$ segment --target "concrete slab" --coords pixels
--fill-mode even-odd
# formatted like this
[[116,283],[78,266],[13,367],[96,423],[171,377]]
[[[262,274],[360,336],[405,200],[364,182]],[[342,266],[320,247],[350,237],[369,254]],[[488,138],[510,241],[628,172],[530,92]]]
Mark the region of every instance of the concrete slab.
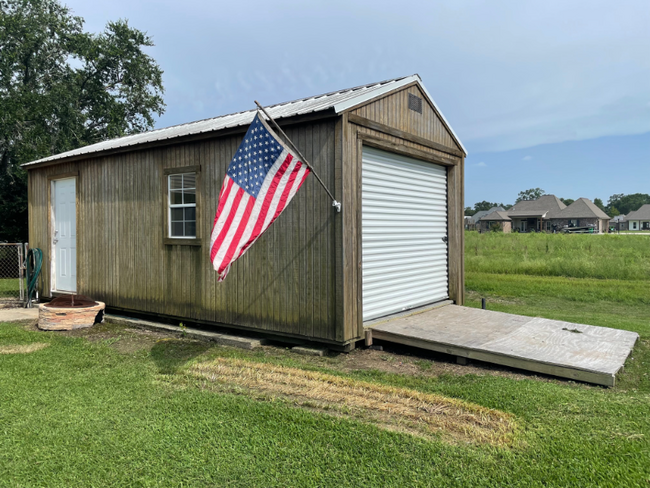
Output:
[[453,305],[374,323],[368,327],[373,338],[414,346],[467,358],[608,386],[614,386],[616,374],[620,371],[638,338],[638,334],[627,331],[532,317],[528,317]]
[[38,310],[38,306],[32,308],[0,308],[0,322],[9,322],[29,320],[37,320],[39,312]]
[[317,356],[321,357],[327,354],[328,350],[327,348],[317,347],[300,346],[296,346],[291,349],[291,351],[299,354],[313,356]]
[[114,315],[112,314],[107,314],[104,320],[108,323],[144,328],[151,330],[163,331],[185,336],[200,340],[211,341],[223,345],[251,350],[258,348],[267,343],[267,339],[232,335],[184,327],[175,326],[161,323]]

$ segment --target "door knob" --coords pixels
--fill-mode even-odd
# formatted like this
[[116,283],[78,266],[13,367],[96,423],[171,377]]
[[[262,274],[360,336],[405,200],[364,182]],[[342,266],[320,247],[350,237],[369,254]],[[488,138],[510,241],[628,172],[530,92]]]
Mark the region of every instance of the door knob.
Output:
[[58,239],[54,239],[53,242],[54,244],[58,243]]

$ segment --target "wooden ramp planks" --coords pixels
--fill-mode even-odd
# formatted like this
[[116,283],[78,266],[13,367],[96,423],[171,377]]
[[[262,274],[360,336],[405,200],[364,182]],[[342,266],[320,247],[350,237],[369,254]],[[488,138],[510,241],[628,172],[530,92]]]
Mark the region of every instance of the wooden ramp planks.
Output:
[[510,314],[453,305],[374,323],[366,328],[372,331],[372,338],[399,343],[477,360],[608,386],[614,386],[616,374],[622,368],[638,337],[637,333],[621,330]]

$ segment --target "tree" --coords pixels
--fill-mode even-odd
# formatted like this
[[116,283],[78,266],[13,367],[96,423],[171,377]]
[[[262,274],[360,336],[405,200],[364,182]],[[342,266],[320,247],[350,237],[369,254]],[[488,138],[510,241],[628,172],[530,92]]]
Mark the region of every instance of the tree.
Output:
[[610,207],[607,212],[610,217],[615,217],[619,215],[620,215],[620,211],[614,206]]
[[545,192],[540,187],[531,189],[519,192],[518,197],[515,203],[522,201],[536,200],[540,198]]
[[154,127],[154,114],[161,115],[164,111],[162,71],[155,61],[142,50],[153,45],[152,40],[144,33],[129,26],[127,21],[109,22],[101,34],[83,32],[83,19],[72,15],[68,9],[56,0],[0,0],[0,240],[25,240],[27,236],[27,204],[26,175],[19,165],[33,160],[111,138],[144,131]]
[[471,208],[473,207],[465,207],[464,214],[466,216],[472,216],[477,212]]
[[623,194],[615,194],[610,196],[606,210],[609,215],[612,215],[611,209],[615,207],[620,213],[626,215],[632,211],[638,210],[643,204],[650,204],[650,195],[639,193],[627,195]]
[[491,209],[491,208],[500,206],[500,204],[486,201],[482,201],[474,204],[474,213],[481,211],[486,211]]
[[566,205],[567,206],[571,205],[575,200],[574,199],[566,198],[568,199],[560,198],[560,201]]
[[594,204],[603,211],[606,212],[605,207],[603,201],[599,198],[595,198],[593,201]]

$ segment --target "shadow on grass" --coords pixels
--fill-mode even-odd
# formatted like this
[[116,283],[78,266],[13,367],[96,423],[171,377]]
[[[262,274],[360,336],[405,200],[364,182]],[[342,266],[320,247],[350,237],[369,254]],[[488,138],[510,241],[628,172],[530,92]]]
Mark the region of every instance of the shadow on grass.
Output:
[[151,355],[161,374],[173,374],[177,373],[179,369],[192,359],[200,355],[212,347],[208,342],[189,341],[178,339],[170,339],[157,342],[151,349]]

